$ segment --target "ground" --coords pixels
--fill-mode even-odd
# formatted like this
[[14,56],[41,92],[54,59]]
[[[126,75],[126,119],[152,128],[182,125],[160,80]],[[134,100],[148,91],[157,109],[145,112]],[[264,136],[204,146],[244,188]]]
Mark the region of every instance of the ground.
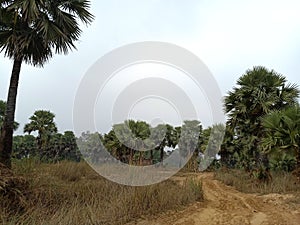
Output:
[[[219,224],[234,225],[293,225],[300,225],[300,209],[299,204],[287,204],[288,200],[293,198],[293,195],[282,195],[276,194],[262,195],[241,193],[233,188],[225,185],[219,181],[215,180],[212,173],[202,173],[195,175],[196,178],[202,180],[205,199],[204,202],[199,202],[189,206],[183,210],[178,212],[170,211],[157,217],[141,219],[129,224],[144,225],[196,225],[200,224],[207,225],[215,225]],[[180,182],[181,177],[174,177]]]

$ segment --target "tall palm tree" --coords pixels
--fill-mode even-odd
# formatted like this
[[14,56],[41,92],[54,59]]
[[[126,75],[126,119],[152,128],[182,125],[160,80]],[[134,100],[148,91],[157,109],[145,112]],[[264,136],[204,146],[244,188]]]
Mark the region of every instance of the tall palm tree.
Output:
[[15,114],[17,93],[19,78],[22,62],[38,66],[42,66],[52,57],[54,53],[62,53],[67,54],[69,50],[75,48],[74,42],[77,41],[81,33],[79,26],[78,19],[88,25],[93,19],[93,15],[88,11],[90,6],[90,1],[86,0],[46,0],[42,1],[38,0],[2,0],[0,3],[0,52],[4,51],[5,55],[13,60],[13,66],[7,100],[7,105],[4,122],[1,130],[0,139],[0,162],[11,168],[11,156],[12,146],[13,126]]
[[235,148],[239,155],[241,151],[246,150],[249,160],[247,161],[257,161],[260,156],[259,145],[264,133],[261,120],[262,116],[266,115],[276,109],[283,109],[293,105],[297,102],[297,98],[299,95],[299,91],[296,84],[287,84],[287,80],[283,75],[279,74],[272,70],[269,70],[263,67],[255,67],[251,70],[247,70],[245,74],[238,79],[237,84],[238,86],[233,88],[225,98],[225,111],[228,116],[227,126],[229,127],[227,134],[232,134],[234,139],[246,145],[242,148]]
[[126,120],[123,124],[120,125],[121,130],[116,130],[117,133],[122,135],[118,135],[121,139],[120,141],[126,146],[130,149],[130,155],[129,160],[131,165],[132,164],[134,155],[138,152],[138,161],[140,165],[142,164],[144,152],[143,152],[147,147],[145,141],[149,138],[150,134],[150,125],[144,121],[143,121]]
[[35,131],[39,132],[38,133],[37,140],[37,144],[40,151],[40,157],[42,157],[46,148],[47,144],[48,144],[51,137],[53,134],[57,133],[57,129],[56,125],[54,121],[55,115],[49,111],[39,110],[38,109],[30,119],[31,121],[27,124],[26,124],[24,128],[24,132],[26,132],[30,134]]

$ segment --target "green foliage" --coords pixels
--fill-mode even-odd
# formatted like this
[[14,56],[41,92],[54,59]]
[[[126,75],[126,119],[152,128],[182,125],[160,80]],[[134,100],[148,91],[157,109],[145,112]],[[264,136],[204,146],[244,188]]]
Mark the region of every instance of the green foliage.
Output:
[[184,121],[184,123],[181,128],[180,140],[179,141],[178,145],[180,153],[180,154],[182,157],[186,157],[191,154],[194,150],[199,149],[200,137],[202,129],[202,126],[199,121],[195,120],[191,120],[193,121]]
[[141,121],[128,120],[123,123],[114,125],[112,130],[107,134],[104,135],[103,143],[110,153],[118,159],[125,163],[141,165],[146,161],[151,164],[156,163],[159,161],[162,162],[165,155],[164,150],[166,146],[175,148],[177,144],[177,133],[173,126],[160,124],[153,128],[147,122]]
[[81,157],[81,155],[78,149],[76,141],[76,137],[72,131],[67,131],[63,134],[57,133],[52,136],[46,150],[43,153],[42,159],[44,159],[44,161],[53,162],[61,161],[63,160],[67,160],[79,162]]
[[56,125],[54,121],[55,116],[52,112],[43,110],[37,110],[39,111],[35,111],[34,115],[29,118],[30,119],[29,123],[25,125],[24,130],[25,133],[29,133],[29,134],[35,131],[39,132],[38,133],[37,141],[38,147],[41,152],[45,151],[50,140],[51,136],[57,133],[57,129]]
[[67,131],[63,134],[57,133],[51,136],[49,142],[44,150],[40,151],[38,147],[36,138],[32,135],[14,136],[13,149],[13,153],[12,157],[16,159],[20,159],[33,158],[37,157],[40,161],[47,162],[56,162],[64,160],[77,161],[78,163],[81,159],[81,155],[78,149],[76,141],[76,137],[72,131]]
[[[266,134],[262,141],[263,149],[270,154],[276,155],[280,154],[284,154],[286,158],[284,161],[288,161],[293,159],[289,159],[290,156],[297,156],[297,162],[300,167],[300,109],[299,105],[296,105],[280,111],[275,111],[264,117],[263,121],[263,125],[265,129]],[[284,168],[289,170],[291,168]]]
[[[103,143],[103,137],[98,133],[83,132],[81,135],[77,140],[78,147],[81,152],[83,157],[89,161],[93,163],[98,163],[104,161],[108,156],[102,143]],[[109,140],[109,144],[114,143],[111,138],[112,133],[110,131]]]
[[179,127],[173,128],[171,125],[167,124],[160,124],[155,127],[151,129],[151,134],[153,139],[153,143],[154,149],[160,153],[159,161],[161,165],[162,167],[165,154],[165,147],[169,147],[174,149],[177,145],[180,137],[181,131],[181,127]]
[[228,118],[224,144],[221,150],[222,162],[228,165],[232,163],[248,170],[262,166],[268,168],[269,166],[267,153],[262,148],[262,141],[266,135],[262,118],[276,110],[282,110],[287,108],[296,104],[299,93],[298,87],[294,84],[287,84],[286,78],[272,70],[269,70],[263,67],[255,67],[251,70],[247,70],[245,74],[238,79],[237,84],[228,94],[225,98],[225,108]]
[[83,157],[94,163],[100,163],[106,161],[111,155],[122,162],[133,165],[144,165],[155,164],[160,162],[163,167],[163,158],[172,152],[165,152],[166,147],[173,149],[178,146],[180,137],[184,134],[185,136],[181,138],[181,157],[187,157],[194,149],[197,157],[201,146],[200,147],[201,141],[200,140],[202,128],[199,121],[185,121],[183,127],[185,133],[182,132],[182,127],[173,127],[167,124],[160,124],[154,127],[152,127],[144,121],[127,120],[123,123],[113,125],[112,130],[102,136],[100,133],[91,133],[87,132],[82,134],[77,141],[79,148],[84,153]]
[[76,137],[72,131],[67,131],[63,134],[57,133],[57,129],[56,125],[54,121],[55,115],[49,111],[42,110],[38,110],[30,118],[31,121],[24,126],[24,131],[29,133],[37,131],[39,136],[35,137],[31,135],[19,136],[14,136],[13,147],[13,157],[17,159],[27,158],[32,157],[38,157],[41,161],[48,162],[55,162],[65,160],[80,161],[81,155],[78,149],[76,141]]
[[31,157],[35,156],[38,154],[38,150],[37,146],[36,139],[33,135],[26,135],[22,136],[18,135],[20,136],[14,136],[13,143],[13,158],[19,159]]
[[270,161],[270,165],[272,170],[289,172],[293,171],[296,167],[297,161],[295,156],[289,154],[283,153],[282,154],[279,150],[278,153],[281,153],[275,156],[271,156]]
[[41,66],[51,58],[54,53],[68,53],[69,49],[75,48],[74,42],[79,39],[81,32],[79,25],[79,21],[89,24],[93,19],[92,14],[88,12],[90,5],[90,1],[85,0],[63,1],[52,0],[40,1],[17,0],[13,1],[1,1],[0,6],[0,51],[4,51],[5,55],[12,59],[20,59],[28,63]]

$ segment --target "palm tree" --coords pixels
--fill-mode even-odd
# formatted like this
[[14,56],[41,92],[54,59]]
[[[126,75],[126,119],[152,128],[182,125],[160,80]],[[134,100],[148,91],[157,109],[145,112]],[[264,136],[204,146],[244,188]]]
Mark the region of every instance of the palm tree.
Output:
[[54,121],[55,115],[49,111],[40,110],[36,111],[35,111],[34,115],[30,117],[31,121],[27,124],[25,125],[24,129],[24,133],[26,132],[30,134],[31,133],[35,131],[38,131],[37,144],[40,151],[40,157],[42,157],[46,148],[47,144],[49,143],[50,137],[56,133],[57,133],[57,129],[56,125]]
[[80,154],[76,141],[76,137],[73,131],[65,131],[62,138],[62,145],[63,151],[62,153],[63,159],[66,159],[79,162],[80,160]]
[[[102,143],[107,144],[107,141],[105,136],[103,141],[103,137],[100,133],[96,132],[96,133],[85,132],[81,134],[81,136],[77,139],[76,144],[78,146],[74,146],[79,149],[83,157],[89,162],[94,164],[98,164],[99,162],[104,160],[109,156],[105,150],[106,150]],[[78,154],[79,156],[79,151]]]
[[139,165],[142,165],[143,163],[144,155],[144,151],[147,150],[147,139],[149,138],[150,134],[150,126],[147,122],[143,121],[134,121],[130,124],[132,124],[130,128],[135,137],[137,150],[139,150]]
[[[104,135],[104,139],[103,141],[106,148],[110,153],[113,156],[118,160],[119,160],[124,163],[128,162],[127,161],[125,156],[126,154],[126,146],[125,146],[120,142],[115,133],[114,129],[113,128],[110,132]],[[115,129],[115,126],[114,127]]]
[[[189,157],[196,156],[193,154],[198,154],[199,152],[200,145],[201,141],[202,126],[199,120],[185,120],[181,128],[180,134],[180,138],[178,143],[179,151],[181,157],[180,160],[180,167],[182,163],[181,159],[187,160],[191,158]],[[195,167],[195,162],[194,164],[195,157],[188,163],[187,168],[191,169],[192,166],[194,171]]]
[[144,121],[127,120],[123,123],[118,125],[119,126],[114,126],[115,131],[120,139],[119,141],[129,149],[129,164],[133,164],[133,159],[135,155],[135,154],[138,150],[138,161],[140,165],[142,164],[143,154],[144,156],[143,151],[146,150],[147,146],[146,142],[150,135],[150,125]]
[[150,157],[153,163],[153,149],[160,153],[159,154],[160,164],[163,165],[164,149],[167,145],[168,139],[168,137],[166,137],[171,135],[171,131],[172,129],[170,125],[169,125],[160,124],[155,127],[151,129],[152,148],[150,151]]
[[238,87],[234,87],[225,98],[225,112],[228,114],[227,129],[226,135],[231,134],[234,140],[246,145],[241,148],[235,148],[235,151],[239,154],[243,154],[244,149],[247,153],[249,165],[251,161],[257,162],[259,157],[265,157],[260,155],[259,148],[259,144],[264,134],[261,118],[265,115],[276,109],[280,110],[286,108],[295,104],[299,95],[299,90],[295,84],[286,84],[286,78],[272,70],[269,70],[263,67],[255,67],[251,70],[248,70],[243,76],[238,79],[237,83]]
[[0,2],[0,52],[4,51],[5,55],[13,60],[13,65],[7,100],[7,106],[4,120],[0,136],[0,162],[11,168],[11,160],[13,129],[16,105],[16,101],[18,85],[21,66],[23,62],[37,66],[42,66],[52,57],[54,53],[62,53],[67,54],[69,50],[75,48],[74,42],[78,40],[81,32],[77,18],[88,25],[93,19],[93,15],[88,10],[90,6],[90,1],[86,0],[46,0],[42,1],[34,0],[4,0]]
[[[152,127],[151,136],[152,141],[151,145],[155,150],[159,152],[160,164],[162,167],[165,153],[165,147],[175,148],[178,143],[180,127],[174,128],[171,125],[167,124],[160,124],[153,128]],[[153,158],[153,150],[150,151],[151,155],[152,160]]]

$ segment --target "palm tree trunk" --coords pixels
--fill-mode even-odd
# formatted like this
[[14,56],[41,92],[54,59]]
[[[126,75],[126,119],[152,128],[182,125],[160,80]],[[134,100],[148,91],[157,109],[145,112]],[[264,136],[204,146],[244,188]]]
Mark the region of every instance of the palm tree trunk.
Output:
[[133,155],[133,149],[130,149],[129,161],[129,165],[133,165],[133,157],[134,153]]
[[164,149],[161,145],[160,150],[160,163],[162,167],[163,165],[164,151]]
[[143,154],[141,150],[139,153],[139,165],[142,165],[143,163],[143,162],[142,158]]
[[150,157],[151,165],[153,165],[153,150],[151,148],[150,153]]
[[22,59],[15,59],[13,65],[9,89],[8,93],[7,104],[3,125],[1,129],[0,140],[0,163],[2,163],[8,167],[11,168],[11,158],[12,148],[13,138],[14,120],[15,116],[16,102],[18,87],[20,71],[21,69]]

